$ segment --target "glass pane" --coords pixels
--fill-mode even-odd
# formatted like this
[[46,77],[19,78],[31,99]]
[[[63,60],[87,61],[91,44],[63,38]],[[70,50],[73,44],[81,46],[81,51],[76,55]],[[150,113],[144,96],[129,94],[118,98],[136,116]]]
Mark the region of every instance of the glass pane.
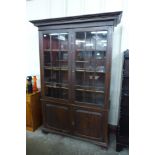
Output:
[[101,73],[105,73],[106,72],[105,65],[105,61],[103,60],[98,61],[100,60],[96,61],[96,70],[95,68],[96,72]]
[[87,87],[89,89],[93,89],[94,83],[94,73],[92,72],[86,72],[85,75],[84,83]]
[[94,77],[94,81],[95,95],[95,103],[99,105],[99,104],[102,105],[104,101],[104,88],[105,74],[101,72],[96,73],[98,72],[96,72]]
[[59,52],[57,51],[53,51],[51,52],[52,58],[52,67],[59,67]]
[[86,32],[86,45],[85,43],[86,50],[95,50],[96,36],[96,32]]
[[44,78],[45,82],[51,82],[51,70],[49,69],[44,69]]
[[75,62],[76,60],[76,69],[81,69],[93,71],[94,69],[94,64],[95,66],[94,61],[94,56],[95,52],[93,51],[76,51]]
[[84,102],[84,92],[76,90],[75,93],[75,100],[80,102]]
[[63,84],[67,84],[68,82],[68,71],[65,71],[61,70],[60,73],[60,79],[59,83]]
[[76,35],[76,42],[75,40],[76,45],[76,49],[78,50],[82,49],[81,50],[83,49],[84,51],[85,47],[85,32],[77,32]]
[[68,51],[60,51],[59,54],[59,58],[60,66],[62,69],[65,68],[63,69],[68,68]]
[[50,97],[51,96],[52,88],[47,86],[45,86],[45,96],[49,96]]
[[62,61],[63,60],[67,61],[68,59],[68,52],[62,51],[60,51],[60,60]]
[[95,98],[96,102],[94,102],[98,105],[103,105],[104,103],[104,94],[100,93],[96,93],[96,97],[95,95],[96,99]]
[[68,89],[60,89],[60,96],[59,97],[63,99],[68,99]]
[[44,51],[44,66],[51,66],[51,63],[50,52]]
[[105,58],[106,54],[106,52],[104,51],[97,51],[96,50],[95,55],[96,60],[103,60]]
[[60,79],[59,73],[60,75],[59,70],[52,70],[51,79],[51,83],[52,81],[53,86],[56,86],[57,83],[59,83]]
[[59,87],[51,87],[50,85],[46,85],[45,88],[45,95],[51,97],[55,98],[68,99],[68,89],[63,89]]
[[105,67],[106,52],[107,40],[107,31],[88,31],[86,32],[76,32],[76,36],[75,41],[76,39],[75,64],[75,97],[76,101],[81,102],[90,103],[98,105],[103,105],[104,99],[104,85],[106,68]]
[[43,49],[50,49],[50,35],[48,34],[44,34],[43,37]]
[[105,75],[102,73],[96,73],[94,77],[94,82],[95,90],[100,91],[104,91],[104,85]]
[[95,96],[94,92],[85,92],[85,95],[84,102],[91,103],[95,103]]
[[107,44],[107,31],[97,31],[96,34],[96,50],[97,50],[101,51],[102,49],[102,51],[105,50],[106,50]]
[[61,63],[60,64],[61,70],[68,70],[68,61],[63,60],[59,62]]
[[60,49],[63,50],[68,50],[68,33],[60,33],[58,38],[60,42]]
[[46,85],[45,88],[45,95],[49,97],[59,98],[60,94],[59,91],[60,93],[60,89],[56,87],[54,87],[50,85]]
[[60,89],[56,87],[53,87],[51,90],[51,97],[58,98],[60,98]]
[[52,33],[50,34],[51,38],[51,48],[52,50],[56,50],[60,49],[60,48],[59,44],[60,46],[59,41],[59,33]]
[[75,80],[76,85],[84,85],[84,72],[77,71],[75,72],[76,82]]

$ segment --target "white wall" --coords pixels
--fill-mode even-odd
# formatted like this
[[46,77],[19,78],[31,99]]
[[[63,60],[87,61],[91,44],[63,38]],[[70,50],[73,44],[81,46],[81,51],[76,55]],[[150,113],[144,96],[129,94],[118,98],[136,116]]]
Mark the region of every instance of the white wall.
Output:
[[[109,117],[109,123],[113,125],[117,125],[119,106],[120,89],[121,79],[122,56],[122,52],[126,49],[128,48],[127,35],[127,0],[71,0],[30,0],[32,1],[27,1],[27,19],[30,20],[50,18],[59,17],[72,16],[77,15],[108,12],[119,11],[123,11],[123,15],[121,23],[116,27],[114,32],[112,62],[111,88],[110,95],[111,103]],[[27,58],[27,75],[38,75],[38,79],[40,74],[39,67],[39,62],[38,35],[37,28],[32,25],[31,23],[27,22]]]

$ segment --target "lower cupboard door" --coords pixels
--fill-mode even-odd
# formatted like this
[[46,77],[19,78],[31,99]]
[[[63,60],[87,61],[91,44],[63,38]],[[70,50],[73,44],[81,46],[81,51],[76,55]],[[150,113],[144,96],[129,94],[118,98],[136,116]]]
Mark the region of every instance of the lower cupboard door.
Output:
[[46,128],[50,129],[63,132],[69,132],[70,128],[69,127],[70,122],[69,119],[69,108],[67,106],[57,105],[49,103],[44,103],[44,112],[43,110],[44,119],[45,123],[44,121],[45,127],[48,127]]
[[97,112],[93,112],[82,109],[78,109],[74,111],[74,134],[81,137],[88,138],[94,140],[98,140],[103,141],[103,133],[102,124],[103,126],[102,119],[102,113]]

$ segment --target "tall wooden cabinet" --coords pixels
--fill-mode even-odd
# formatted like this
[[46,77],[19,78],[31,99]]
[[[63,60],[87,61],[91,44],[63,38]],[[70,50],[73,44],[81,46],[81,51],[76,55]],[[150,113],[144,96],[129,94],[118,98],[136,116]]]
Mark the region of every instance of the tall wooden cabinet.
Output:
[[39,33],[40,60],[41,80],[41,98],[43,113],[43,131],[58,133],[87,140],[105,147],[107,147],[108,141],[108,122],[109,100],[110,78],[112,43],[112,36],[114,27],[120,22],[122,12],[114,12],[110,13],[93,14],[80,16],[40,20],[31,21],[34,25],[38,27]]

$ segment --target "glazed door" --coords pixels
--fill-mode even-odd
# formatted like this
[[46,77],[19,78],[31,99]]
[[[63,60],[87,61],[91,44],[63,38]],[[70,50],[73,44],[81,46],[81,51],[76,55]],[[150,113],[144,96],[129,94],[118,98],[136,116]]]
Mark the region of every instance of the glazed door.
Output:
[[43,60],[42,61],[43,64],[42,79],[43,96],[48,97],[50,97],[54,99],[69,100],[69,93],[70,83],[69,85],[70,77],[70,69],[71,71],[70,64],[70,45],[69,43],[70,39],[69,35],[69,31],[65,31],[61,30],[62,31],[56,31],[44,32],[42,33],[43,43],[43,52],[41,53],[42,55]]
[[73,72],[72,76],[74,80],[73,81],[73,93],[75,104],[81,104],[89,106],[104,106],[105,90],[106,68],[106,59],[107,55],[108,39],[108,30],[103,28],[88,28],[86,29],[81,30],[79,29],[75,30],[74,35],[75,40],[74,41],[74,48],[73,65],[72,72]]

